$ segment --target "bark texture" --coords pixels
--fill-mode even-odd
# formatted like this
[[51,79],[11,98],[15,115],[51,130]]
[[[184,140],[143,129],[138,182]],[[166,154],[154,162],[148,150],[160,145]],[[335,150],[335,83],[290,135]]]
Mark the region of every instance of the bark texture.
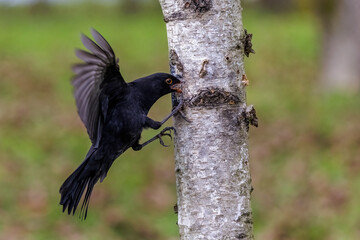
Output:
[[242,24],[240,0],[160,0],[167,28],[170,57],[170,64],[171,72],[181,77],[184,83],[182,96],[185,102],[183,113],[192,122],[187,122],[180,115],[176,116],[175,121],[176,134],[175,139],[175,165],[178,200],[177,204],[178,212],[178,223],[181,239],[193,240],[202,239],[213,240],[253,239],[252,228],[252,216],[250,203],[251,181],[249,170],[248,141],[248,126],[251,121],[250,117],[251,108],[246,108],[245,90],[246,80],[243,63],[245,35]]

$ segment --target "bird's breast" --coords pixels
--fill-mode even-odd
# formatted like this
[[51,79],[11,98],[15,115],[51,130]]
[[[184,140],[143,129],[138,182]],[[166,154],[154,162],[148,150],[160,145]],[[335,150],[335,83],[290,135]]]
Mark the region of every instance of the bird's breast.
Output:
[[135,105],[130,103],[131,104],[120,104],[116,106],[109,116],[107,125],[107,130],[112,134],[110,135],[115,135],[120,138],[127,137],[136,137],[141,134],[143,126],[143,113],[141,109]]

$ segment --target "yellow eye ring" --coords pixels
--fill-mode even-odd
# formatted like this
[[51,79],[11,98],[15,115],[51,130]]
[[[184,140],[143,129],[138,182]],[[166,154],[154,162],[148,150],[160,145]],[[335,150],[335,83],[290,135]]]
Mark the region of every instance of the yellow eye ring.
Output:
[[167,78],[165,81],[166,83],[170,85],[171,83],[172,85],[172,79],[171,78]]

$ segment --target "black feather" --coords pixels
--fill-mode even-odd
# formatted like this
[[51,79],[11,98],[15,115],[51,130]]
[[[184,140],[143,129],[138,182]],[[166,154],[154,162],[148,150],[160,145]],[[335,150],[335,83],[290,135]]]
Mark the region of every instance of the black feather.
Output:
[[[96,30],[92,29],[92,34],[97,44],[83,34],[81,38],[84,45],[91,53],[77,49],[76,54],[84,63],[74,65],[72,69],[75,75],[72,81],[78,113],[88,132],[92,145],[84,160],[76,170],[65,180],[60,189],[61,198],[60,203],[68,214],[75,213],[83,195],[84,196],[80,211],[80,218],[86,219],[91,197],[95,184],[103,181],[116,158],[129,148],[138,146],[142,130],[153,125],[146,125],[146,121],[154,121],[148,118],[147,114],[151,107],[160,97],[173,91],[172,86],[180,82],[176,77],[165,73],[158,73],[139,79],[127,84],[120,74],[115,55],[110,45]],[[166,84],[168,78],[172,78],[172,85]],[[158,126],[158,122],[155,122],[154,126]]]

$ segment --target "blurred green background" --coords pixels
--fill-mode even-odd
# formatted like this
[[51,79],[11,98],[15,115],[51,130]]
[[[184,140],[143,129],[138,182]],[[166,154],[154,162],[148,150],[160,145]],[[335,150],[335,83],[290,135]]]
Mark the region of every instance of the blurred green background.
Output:
[[[101,4],[97,1],[80,2],[75,4],[51,4],[46,1],[38,1],[25,5],[0,5],[0,227],[0,239],[96,239],[157,240],[178,239],[177,218],[173,210],[176,199],[173,153],[173,148],[163,148],[157,142],[139,152],[129,150],[115,162],[104,182],[97,185],[92,196],[88,219],[82,222],[77,216],[69,216],[61,213],[58,190],[63,181],[82,161],[90,145],[86,131],[77,115],[72,93],[70,64],[78,62],[74,54],[74,47],[81,48],[80,31],[88,35],[93,26],[109,41],[120,60],[121,72],[127,81],[156,72],[168,72],[168,53],[165,25],[159,4],[155,1],[130,1]],[[324,91],[319,79],[323,58],[324,29],[322,16],[309,1],[295,1],[290,5],[278,0],[279,5],[269,4],[270,0],[254,3],[248,1],[244,4],[243,21],[245,28],[253,34],[253,44],[256,54],[245,60],[250,85],[247,89],[248,103],[256,106],[260,127],[250,129],[250,150],[253,185],[252,204],[254,216],[254,232],[256,239],[327,239],[331,240],[360,239],[360,147],[360,97],[357,90],[349,91],[338,90]],[[160,99],[150,113],[153,118],[160,120],[170,111],[170,97]],[[155,132],[146,130],[142,135],[144,140],[153,136]]]

